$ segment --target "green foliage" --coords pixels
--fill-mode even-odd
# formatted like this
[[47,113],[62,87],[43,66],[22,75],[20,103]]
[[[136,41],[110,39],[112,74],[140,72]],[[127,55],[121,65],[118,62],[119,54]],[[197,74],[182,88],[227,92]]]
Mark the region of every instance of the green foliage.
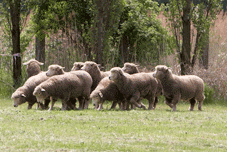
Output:
[[[203,1],[201,0],[197,1],[193,1],[188,18],[188,19],[192,21],[192,25],[194,26],[196,30],[196,34],[191,34],[192,36],[191,40],[192,39],[194,39],[193,36],[197,36],[195,37],[199,40],[193,43],[192,42],[190,43],[196,47],[191,47],[193,48],[197,48],[198,50],[191,51],[193,55],[192,56],[199,54],[199,50],[207,43],[207,37],[209,33],[210,28],[213,22],[216,18],[216,15],[221,11],[222,3],[220,3],[224,0]],[[183,26],[182,21],[183,23],[182,17],[183,9],[186,5],[186,1],[184,0],[171,0],[167,5],[163,7],[164,14],[168,19],[170,26],[175,37],[175,41],[177,48],[177,52],[181,54],[182,48]],[[196,54],[193,53],[195,52]]]
[[139,1],[137,0],[127,0],[126,5],[122,14],[117,33],[117,38],[115,37],[116,40],[118,40],[118,43],[121,43],[121,39],[123,36],[128,38],[128,43],[129,55],[131,58],[131,62],[136,61],[141,63],[148,62],[155,62],[159,59],[160,55],[166,55],[172,52],[172,48],[174,47],[172,42],[173,38],[169,34],[167,30],[162,26],[160,20],[157,19],[157,15],[159,14],[161,9],[158,7],[158,3],[150,0]]
[[215,90],[211,87],[205,83],[205,87],[204,91],[205,99],[203,103],[205,104],[214,103],[215,103],[214,94],[215,94]]

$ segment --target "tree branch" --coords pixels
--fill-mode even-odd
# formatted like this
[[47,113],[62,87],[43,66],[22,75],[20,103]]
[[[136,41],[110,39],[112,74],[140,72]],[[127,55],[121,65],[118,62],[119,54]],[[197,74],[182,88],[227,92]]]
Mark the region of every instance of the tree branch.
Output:
[[183,20],[183,16],[181,14],[179,4],[179,0],[177,0],[177,4],[179,15]]

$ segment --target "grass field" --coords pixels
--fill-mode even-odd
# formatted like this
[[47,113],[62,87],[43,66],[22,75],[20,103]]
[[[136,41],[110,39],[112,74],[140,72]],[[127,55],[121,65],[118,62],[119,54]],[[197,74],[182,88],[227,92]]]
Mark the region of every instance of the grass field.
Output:
[[[8,99],[0,99],[0,151],[131,151],[135,152],[140,151],[175,151],[227,151],[227,107],[218,105],[203,105],[203,111],[196,110],[192,112],[188,111],[189,103],[184,103],[178,104],[177,112],[171,112],[170,108],[163,103],[159,103],[155,111],[142,110],[138,109],[129,111],[109,110],[95,111],[90,104],[89,110],[77,111],[60,111],[61,103],[57,103],[54,110],[50,112],[43,110],[36,110],[34,105],[32,110],[26,110],[27,103],[14,109],[12,100]],[[111,106],[106,103],[105,108]]]

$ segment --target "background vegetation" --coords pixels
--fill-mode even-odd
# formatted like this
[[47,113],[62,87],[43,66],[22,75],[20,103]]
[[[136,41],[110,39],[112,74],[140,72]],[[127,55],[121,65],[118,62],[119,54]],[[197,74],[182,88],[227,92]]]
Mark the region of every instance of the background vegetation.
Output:
[[[22,0],[20,3],[20,52],[21,62],[25,62],[34,57],[45,64],[41,69],[46,70],[49,65],[55,63],[66,67],[66,71],[69,71],[75,61],[83,61],[92,60],[103,65],[107,71],[114,66],[122,66],[124,62],[133,62],[139,64],[141,71],[147,71],[154,70],[155,65],[160,64],[165,64],[172,67],[174,74],[182,74],[182,63],[179,52],[183,50],[178,45],[182,45],[182,39],[179,35],[183,28],[182,23],[179,16],[174,20],[173,16],[179,15],[179,11],[171,11],[178,8],[180,12],[184,8],[184,4],[173,1],[168,5],[149,0],[125,0],[109,1],[97,0],[93,1],[89,0],[86,1],[82,0],[77,1],[71,0],[67,1],[59,0],[41,0],[37,1],[29,0]],[[208,19],[205,25],[204,18],[198,18],[202,12],[206,12],[207,7],[198,3],[193,3],[192,10],[198,10],[191,13],[193,24],[191,31],[191,42],[192,48],[191,58],[195,56],[192,51],[197,46],[196,39],[197,31],[203,27],[198,25],[210,26],[209,35],[209,40],[201,41],[200,46],[197,52],[197,59],[190,74],[195,74],[203,78],[206,83],[206,94],[208,94],[206,100],[212,102],[215,100],[220,101],[225,101],[226,97],[226,71],[225,67],[226,59],[226,39],[225,35],[226,17],[222,12],[216,18]],[[15,60],[12,39],[12,22],[9,1],[3,0],[0,4],[0,61],[0,96],[5,97],[10,97],[12,93],[18,86],[15,86],[15,78],[13,77]],[[209,42],[209,64],[208,68],[204,68],[199,61],[201,57],[202,44],[205,42]],[[21,66],[20,86],[27,79],[25,67]],[[217,5],[213,10],[212,16],[220,11],[221,5]],[[177,40],[174,31],[174,27],[178,34]],[[163,11],[167,13],[164,17]]]

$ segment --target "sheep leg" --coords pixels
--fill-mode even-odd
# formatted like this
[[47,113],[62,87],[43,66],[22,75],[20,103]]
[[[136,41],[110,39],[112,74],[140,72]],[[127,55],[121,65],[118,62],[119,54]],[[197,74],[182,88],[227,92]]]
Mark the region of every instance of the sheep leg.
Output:
[[129,110],[129,102],[125,102],[124,107],[125,110]]
[[85,96],[84,103],[84,109],[88,109],[89,105],[91,99],[90,99],[89,95],[87,96]]
[[78,97],[79,103],[79,110],[81,110],[85,108],[85,102],[86,102],[83,97]]
[[173,108],[172,99],[171,98],[167,98],[166,96],[165,100],[166,98],[165,103],[166,104],[172,109]]
[[155,109],[154,106],[155,98],[153,96],[149,98],[149,106],[148,110],[154,110]]
[[[126,108],[127,100],[125,99],[120,102],[121,106],[121,110],[126,110]],[[120,109],[120,104],[119,107]]]
[[[141,105],[141,109],[142,107],[145,111],[146,110],[146,106],[141,102],[141,98],[140,97],[137,101],[137,103]],[[134,104],[133,107],[135,106]]]
[[124,110],[123,107],[123,103],[121,102],[116,103],[118,104],[120,110]]
[[154,108],[155,109],[158,102],[158,97],[155,97],[155,101],[153,106]]
[[72,98],[71,97],[67,103],[67,108],[70,109],[74,109],[72,110],[76,109],[76,103],[77,99],[73,97]]
[[123,101],[118,101],[119,109],[122,110],[126,110],[126,102],[128,101],[125,100],[121,100]]
[[190,101],[190,105],[189,110],[192,111],[194,110],[194,106],[196,102],[197,101],[193,98],[188,101]]
[[28,110],[31,109],[34,104],[35,103],[29,103],[27,108]]
[[[146,109],[145,105],[143,105],[141,101],[139,99],[140,99],[139,96],[134,95],[130,100],[130,103],[134,104],[135,106],[139,108],[143,108],[145,110]],[[137,101],[139,100],[139,104]]]
[[134,104],[131,104],[131,109],[135,109],[136,108]]
[[118,104],[118,101],[113,101],[113,102],[110,109],[115,109],[117,104]]
[[202,101],[198,101],[198,110],[202,111],[202,109],[203,99]]
[[[51,99],[49,98],[48,98],[44,100],[44,105],[41,104],[42,109],[48,109],[49,104],[51,101]],[[53,100],[57,101],[58,100],[54,99]]]
[[175,95],[173,99],[173,103],[172,101],[173,105],[173,109],[172,107],[173,111],[176,111],[176,106],[179,101],[181,97],[180,95]]
[[66,93],[64,99],[62,99],[62,111],[67,110],[67,102],[69,101],[70,97],[70,93],[67,94]]
[[37,105],[36,110],[38,110],[41,105],[37,102]]
[[53,97],[50,97],[51,103],[51,105],[49,109],[47,110],[50,111],[52,110],[54,105],[56,101],[56,100],[53,99]]
[[98,104],[98,106],[97,110],[102,110],[103,108],[103,103],[99,103],[101,104]]

